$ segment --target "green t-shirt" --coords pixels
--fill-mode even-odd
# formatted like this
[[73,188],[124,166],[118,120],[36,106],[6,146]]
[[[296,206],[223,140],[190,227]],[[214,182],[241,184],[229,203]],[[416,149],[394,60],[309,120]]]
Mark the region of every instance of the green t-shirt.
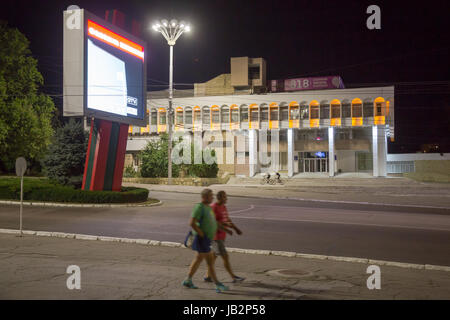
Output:
[[[198,221],[197,224],[207,237],[212,240],[216,234],[217,228],[217,224],[214,213],[211,207],[207,206],[202,203],[197,203],[193,209],[191,217],[196,219]],[[197,234],[194,229],[192,233]],[[201,224],[199,223],[201,220]]]

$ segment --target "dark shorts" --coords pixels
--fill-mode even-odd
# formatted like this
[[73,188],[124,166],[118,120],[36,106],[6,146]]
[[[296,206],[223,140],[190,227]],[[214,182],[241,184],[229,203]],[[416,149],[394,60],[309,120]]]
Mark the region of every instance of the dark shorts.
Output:
[[205,236],[202,238],[197,235],[195,235],[194,240],[192,244],[192,249],[200,253],[209,253],[211,250],[211,240],[206,236]]
[[224,242],[226,240],[213,240],[212,244],[212,248],[215,255],[218,256],[226,256],[227,254],[227,253]]

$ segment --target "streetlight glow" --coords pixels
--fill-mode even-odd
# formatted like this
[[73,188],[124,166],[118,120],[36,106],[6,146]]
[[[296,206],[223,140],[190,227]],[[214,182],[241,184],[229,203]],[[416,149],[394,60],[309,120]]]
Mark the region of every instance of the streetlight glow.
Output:
[[169,77],[169,92],[168,119],[167,123],[168,127],[168,184],[171,185],[172,173],[172,120],[173,110],[172,106],[173,92],[173,47],[180,36],[185,32],[190,32],[190,26],[183,21],[178,22],[176,19],[171,19],[169,25],[169,20],[164,19],[159,22],[156,22],[152,27],[153,30],[161,33],[166,40],[170,48],[170,54]]

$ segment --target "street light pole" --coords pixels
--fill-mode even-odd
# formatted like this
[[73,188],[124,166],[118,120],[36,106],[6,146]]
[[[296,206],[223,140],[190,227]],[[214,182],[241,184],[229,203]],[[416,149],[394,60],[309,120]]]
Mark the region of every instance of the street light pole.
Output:
[[170,49],[169,74],[169,88],[168,107],[167,114],[168,136],[168,184],[170,185],[172,182],[172,118],[173,110],[172,106],[173,94],[173,48],[175,44],[177,39],[181,36],[182,33],[190,31],[190,26],[182,21],[179,24],[177,20],[173,19],[169,22],[168,20],[164,19],[160,21],[156,22],[152,27],[153,30],[161,33],[167,41]]
[[169,94],[168,117],[168,122],[167,120],[168,126],[168,185],[171,185],[172,179],[172,155],[171,157],[172,151],[172,114],[173,110],[172,106],[173,92],[173,45],[169,45],[170,49],[169,76]]

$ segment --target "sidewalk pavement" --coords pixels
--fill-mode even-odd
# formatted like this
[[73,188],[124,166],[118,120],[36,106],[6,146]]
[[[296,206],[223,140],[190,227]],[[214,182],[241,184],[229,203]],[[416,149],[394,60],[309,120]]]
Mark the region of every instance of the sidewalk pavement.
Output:
[[[209,186],[214,192],[224,190],[231,196],[243,196],[250,197],[321,201],[354,202],[409,206],[424,206],[450,208],[450,184],[417,182],[406,178],[338,178],[321,179],[315,178],[293,179],[284,179],[286,185],[260,185],[260,178],[231,178],[228,184],[213,185]],[[152,191],[182,192],[199,194],[205,187],[195,186],[169,185],[124,183],[125,186],[135,186],[144,187]]]
[[[219,259],[217,265],[218,276],[232,290],[222,294],[215,293],[212,284],[201,281],[206,268],[204,262],[194,278],[194,282],[200,289],[188,289],[181,286],[194,253],[190,249],[122,243],[33,236],[27,235],[20,237],[10,234],[0,234],[0,299],[234,299],[238,300],[251,299],[450,299],[450,281],[449,272],[443,271],[410,269],[391,266],[381,266],[381,290],[368,290],[366,282],[370,275],[366,273],[367,264],[335,261],[234,253],[230,253],[231,261],[236,274],[247,278],[243,283],[235,284],[231,283]],[[68,290],[65,284],[70,275],[65,272],[69,265],[78,265],[81,270],[81,290]]]

